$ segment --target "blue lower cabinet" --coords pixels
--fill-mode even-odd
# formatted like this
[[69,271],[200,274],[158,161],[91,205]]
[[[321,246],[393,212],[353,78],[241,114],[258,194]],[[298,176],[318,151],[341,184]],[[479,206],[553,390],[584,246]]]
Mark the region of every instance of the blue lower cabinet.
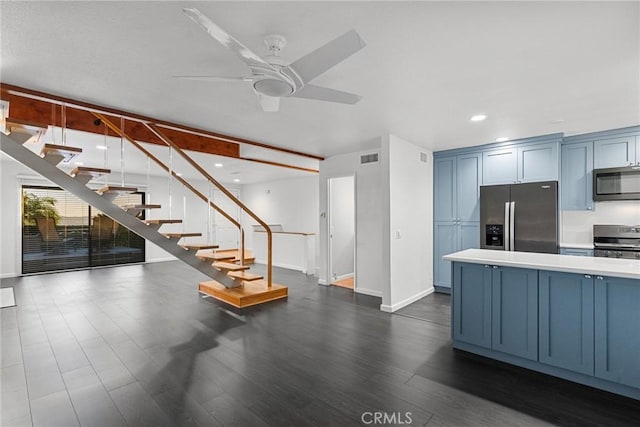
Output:
[[640,388],[640,280],[597,276],[595,282],[595,376],[601,378],[633,387]]
[[435,286],[443,288],[451,288],[451,262],[442,259],[443,256],[458,251],[457,241],[458,225],[454,222],[436,222],[434,226],[434,242],[435,240],[434,251],[435,256],[434,263],[434,276]]
[[589,275],[543,271],[539,271],[539,361],[548,365],[554,366],[589,375],[594,375],[594,279]]
[[453,339],[491,349],[491,268],[478,264],[454,262],[453,299]]
[[538,353],[538,270],[503,267],[492,267],[492,348],[505,353],[537,361]]

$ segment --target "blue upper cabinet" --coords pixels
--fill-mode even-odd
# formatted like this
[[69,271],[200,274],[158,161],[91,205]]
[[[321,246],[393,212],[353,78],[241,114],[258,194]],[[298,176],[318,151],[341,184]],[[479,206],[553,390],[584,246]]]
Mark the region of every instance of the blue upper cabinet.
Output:
[[455,221],[457,217],[456,176],[457,171],[456,164],[456,156],[437,158],[434,161],[434,221]]
[[599,139],[594,142],[594,165],[595,169],[604,168],[619,167],[640,164],[640,155],[637,141],[640,138],[633,136],[618,137],[605,139]]
[[483,185],[507,184],[539,181],[558,180],[560,167],[558,154],[559,146],[559,141],[537,144],[517,144],[511,147],[485,151],[483,155]]
[[457,220],[462,222],[475,221],[479,221],[480,217],[479,213],[480,207],[480,195],[479,191],[482,180],[482,153],[472,153],[469,154],[457,156],[456,188],[457,196]]
[[562,147],[562,165],[561,194],[562,209],[567,210],[592,210],[594,205],[592,188],[593,186],[592,174],[593,168],[593,142],[590,141],[582,143],[568,144]]
[[509,184],[517,182],[518,173],[517,166],[517,158],[518,156],[516,147],[486,151],[483,154],[483,185]]
[[542,181],[558,180],[560,167],[558,154],[559,142],[552,142],[543,144],[529,145],[518,147],[517,152],[517,157],[518,183]]

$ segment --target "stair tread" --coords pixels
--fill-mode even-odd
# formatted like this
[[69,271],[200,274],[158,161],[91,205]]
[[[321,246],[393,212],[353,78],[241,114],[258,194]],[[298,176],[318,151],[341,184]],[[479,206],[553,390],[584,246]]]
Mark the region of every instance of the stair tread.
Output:
[[41,156],[45,157],[48,155],[55,155],[59,156],[63,158],[65,162],[68,162],[82,153],[82,148],[52,144],[44,144],[44,145],[41,151]]
[[251,281],[263,279],[263,276],[247,272],[248,271],[230,271],[227,276],[237,279],[245,281]]
[[215,262],[212,264],[214,268],[217,268],[222,270],[237,271],[246,270],[250,268],[249,266],[242,266],[237,264],[222,262]]
[[279,299],[287,298],[288,294],[288,287],[274,283],[270,288],[265,282],[258,280],[256,281],[244,282],[242,286],[233,288],[227,288],[220,283],[214,280],[199,283],[199,291],[214,298],[227,303],[238,308],[242,308]]
[[161,204],[127,204],[122,206],[123,209],[157,209],[161,208]]
[[137,191],[137,188],[133,187],[113,186],[106,186],[97,191],[101,193],[132,193]]
[[83,152],[82,148],[62,145],[52,144],[46,143],[42,149],[42,153],[54,152],[79,154]]
[[205,243],[192,243],[188,244],[182,244],[181,246],[186,249],[191,250],[215,249],[218,248],[218,245]]
[[43,132],[48,129],[48,125],[43,123],[37,123],[9,117],[6,120],[6,128],[11,132],[21,132],[30,134],[34,134]]
[[75,168],[70,172],[70,176],[82,175],[86,175],[97,176],[105,174],[110,174],[111,170],[109,169],[79,166]]
[[146,220],[142,221],[144,222],[148,225],[153,224],[173,224],[182,223],[182,219],[148,219],[150,220]]
[[207,259],[217,261],[227,261],[232,260],[235,258],[232,256],[226,256],[211,252],[207,252],[203,253],[198,253],[197,256],[202,259]]
[[202,233],[193,232],[191,233],[162,233],[165,237],[169,238],[173,238],[192,237],[198,237],[202,235]]

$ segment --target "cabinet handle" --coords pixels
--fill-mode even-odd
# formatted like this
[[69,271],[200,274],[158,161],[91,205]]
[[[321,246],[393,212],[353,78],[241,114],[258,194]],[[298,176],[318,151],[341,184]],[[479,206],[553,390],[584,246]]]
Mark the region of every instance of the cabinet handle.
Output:
[[591,279],[593,277],[590,275],[586,274],[583,276],[587,279]]
[[588,206],[587,209],[588,210],[592,210],[592,206]]
[[596,276],[596,279],[599,280],[603,280],[603,276]]
[[490,266],[488,265],[484,265],[485,268],[490,268]]
[[495,265],[491,267],[494,269],[498,269],[500,267],[496,265]]

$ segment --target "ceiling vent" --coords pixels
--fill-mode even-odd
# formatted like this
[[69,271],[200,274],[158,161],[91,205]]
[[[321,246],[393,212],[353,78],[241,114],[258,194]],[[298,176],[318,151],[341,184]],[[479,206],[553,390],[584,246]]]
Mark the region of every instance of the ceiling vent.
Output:
[[361,164],[373,163],[377,163],[378,161],[378,153],[370,153],[372,154],[361,155]]

